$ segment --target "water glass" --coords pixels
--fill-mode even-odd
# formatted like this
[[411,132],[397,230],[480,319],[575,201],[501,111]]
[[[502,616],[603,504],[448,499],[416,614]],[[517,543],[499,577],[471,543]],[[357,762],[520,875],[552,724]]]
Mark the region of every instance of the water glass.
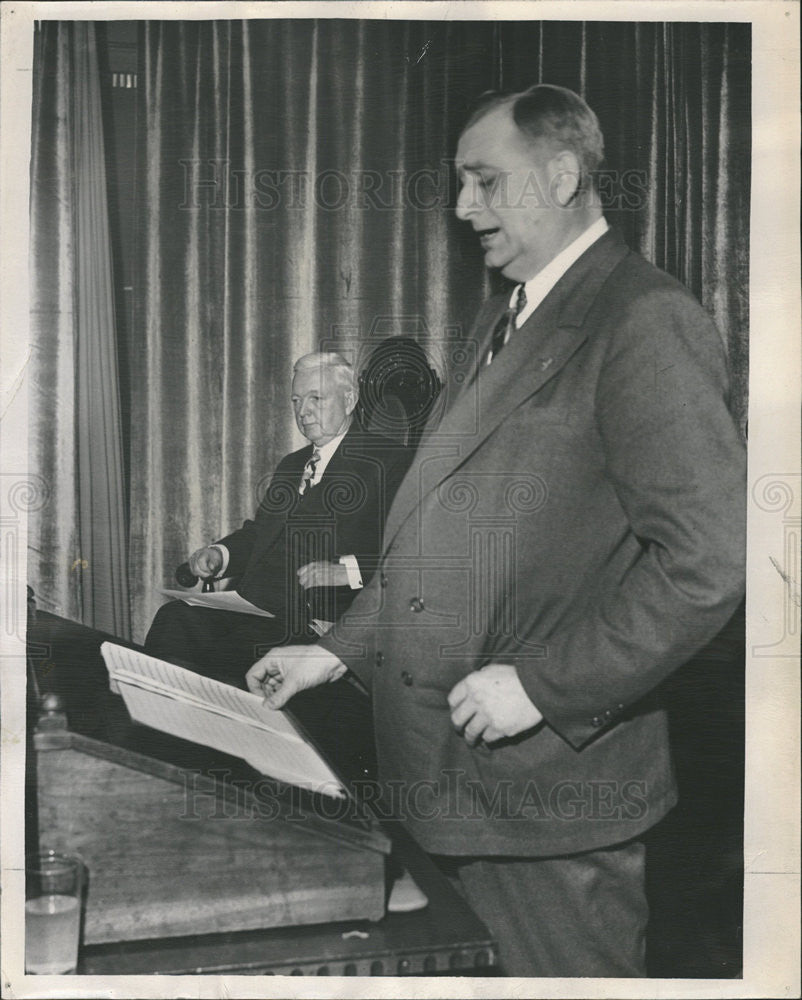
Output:
[[46,850],[33,857],[26,869],[25,942],[25,971],[30,974],[70,974],[76,972],[85,869],[81,859]]

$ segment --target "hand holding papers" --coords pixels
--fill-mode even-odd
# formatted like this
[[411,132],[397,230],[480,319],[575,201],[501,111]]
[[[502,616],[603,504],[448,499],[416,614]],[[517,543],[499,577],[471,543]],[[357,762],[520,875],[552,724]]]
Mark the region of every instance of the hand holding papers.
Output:
[[264,695],[264,703],[272,709],[279,709],[294,695],[303,690],[336,680],[345,674],[347,668],[335,655],[318,646],[285,646],[270,651],[250,668],[245,677],[250,692]]
[[100,647],[114,688],[122,694],[129,712],[135,721],[243,759],[260,772],[287,783],[336,797],[344,796],[342,784],[326,762],[299,732],[289,717],[266,706],[262,696],[244,691],[134,650],[106,642]]

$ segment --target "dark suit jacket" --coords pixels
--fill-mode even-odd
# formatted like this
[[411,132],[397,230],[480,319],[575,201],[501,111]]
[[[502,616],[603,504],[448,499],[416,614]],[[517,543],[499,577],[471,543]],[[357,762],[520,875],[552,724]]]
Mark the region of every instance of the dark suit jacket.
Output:
[[[745,571],[745,452],[727,407],[727,363],[721,339],[710,319],[684,287],[627,249],[616,233],[608,232],[566,273],[493,364],[456,395],[438,430],[426,433],[387,519],[382,569],[323,643],[373,688],[380,777],[396,783],[395,802],[423,847],[440,853],[548,856],[594,849],[636,836],[659,820],[676,799],[664,714],[653,694],[658,684],[722,628],[742,597]],[[535,730],[495,746],[471,748],[451,727],[447,695],[459,678],[489,662],[514,663],[529,696],[546,718]],[[486,303],[475,326],[479,356],[507,302],[504,295]]]
[[316,588],[305,593],[298,584],[296,573],[302,565],[315,560],[336,561],[341,555],[355,554],[365,583],[369,581],[375,570],[381,546],[382,531],[389,507],[409,462],[411,454],[402,447],[376,435],[364,434],[352,426],[331,458],[320,482],[300,496],[298,490],[304,467],[314,448],[311,444],[284,457],[277,466],[254,519],[245,521],[241,528],[220,540],[231,553],[226,575],[240,577],[236,590],[251,603],[280,615],[302,621],[309,616],[333,621],[349,606],[357,592],[349,587]]

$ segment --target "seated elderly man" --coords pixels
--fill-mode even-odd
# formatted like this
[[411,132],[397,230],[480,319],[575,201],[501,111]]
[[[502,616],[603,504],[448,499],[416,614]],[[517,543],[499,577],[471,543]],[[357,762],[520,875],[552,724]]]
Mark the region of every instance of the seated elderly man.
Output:
[[[291,398],[297,425],[310,444],[280,460],[254,518],[214,544],[196,550],[188,561],[193,574],[200,577],[237,577],[236,590],[248,602],[272,613],[274,618],[192,606],[178,600],[160,608],[146,638],[145,649],[154,656],[189,664],[197,671],[243,686],[246,670],[273,646],[312,641],[344,612],[375,570],[388,508],[409,463],[409,451],[379,436],[364,433],[352,423],[357,396],[353,369],[340,354],[331,352],[307,354],[295,363]],[[338,698],[327,691],[326,703],[335,704]],[[343,698],[353,690],[345,683]]]

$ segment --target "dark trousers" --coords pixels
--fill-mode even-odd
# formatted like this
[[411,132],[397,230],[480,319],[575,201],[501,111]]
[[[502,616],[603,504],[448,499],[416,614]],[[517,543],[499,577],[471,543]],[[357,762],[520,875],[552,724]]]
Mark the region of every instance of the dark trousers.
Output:
[[145,649],[149,654],[169,661],[186,663],[198,672],[245,687],[244,677],[249,667],[274,647],[296,643],[301,644],[314,641],[315,637],[306,631],[293,633],[285,620],[193,606],[180,601],[172,601],[159,608],[145,640]]
[[[318,637],[310,631],[293,631],[284,620],[191,606],[181,601],[173,601],[162,606],[157,613],[145,640],[145,651],[153,656],[188,667],[198,673],[245,689],[246,671],[272,648],[284,645],[314,643]],[[346,678],[331,683],[299,693],[287,703],[287,709],[346,781],[362,780],[375,774],[375,755],[370,700]]]
[[456,884],[499,943],[501,972],[510,977],[645,977],[645,935],[649,911],[645,893],[645,847],[640,840],[595,851],[557,858],[482,857],[478,858],[435,857],[439,866]]

